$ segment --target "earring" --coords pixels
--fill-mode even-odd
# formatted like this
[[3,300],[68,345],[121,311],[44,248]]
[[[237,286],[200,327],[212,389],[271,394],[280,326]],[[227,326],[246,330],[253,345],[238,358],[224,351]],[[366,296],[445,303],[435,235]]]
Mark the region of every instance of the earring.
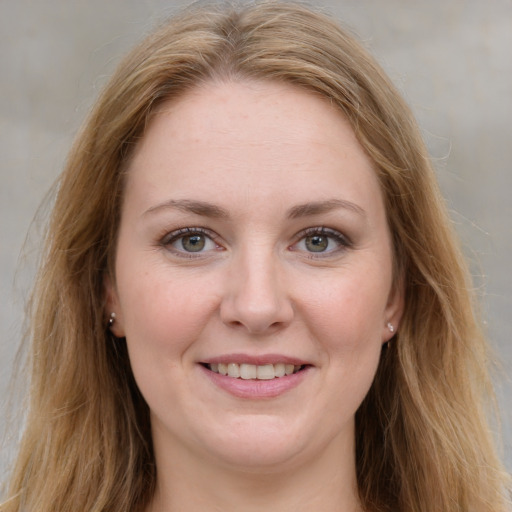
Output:
[[108,324],[109,328],[111,328],[115,322],[116,316],[115,312],[112,312],[109,319]]
[[389,322],[387,324],[388,330],[392,333],[396,332],[395,331],[395,328],[393,324]]

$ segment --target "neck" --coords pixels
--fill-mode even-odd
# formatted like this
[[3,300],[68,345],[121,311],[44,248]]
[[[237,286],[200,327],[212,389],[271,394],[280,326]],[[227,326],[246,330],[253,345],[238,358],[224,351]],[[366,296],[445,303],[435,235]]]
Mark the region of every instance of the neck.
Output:
[[341,450],[335,450],[331,445],[329,450],[319,454],[315,459],[302,464],[289,464],[264,468],[229,468],[209,463],[203,459],[194,464],[176,465],[176,458],[157,457],[157,486],[154,498],[147,512],[198,512],[211,511],[236,512],[240,511],[253,512],[264,510],[268,512],[304,512],[314,510],[325,512],[362,512],[358,499],[353,446],[348,447],[348,452],[340,445]]

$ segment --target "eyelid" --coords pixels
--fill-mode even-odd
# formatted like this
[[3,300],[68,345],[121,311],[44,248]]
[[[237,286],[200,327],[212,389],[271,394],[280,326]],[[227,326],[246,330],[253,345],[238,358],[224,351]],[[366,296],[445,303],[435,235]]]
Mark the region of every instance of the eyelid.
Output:
[[309,236],[327,236],[336,241],[339,245],[339,247],[333,250],[325,252],[308,252],[308,258],[324,258],[332,256],[352,247],[353,243],[349,237],[338,230],[324,226],[315,226],[313,227],[309,227],[297,233],[295,242],[290,247],[291,250],[297,250],[295,248],[300,241]]
[[166,233],[161,237],[159,239],[158,245],[162,247],[173,254],[183,258],[197,258],[204,257],[212,251],[200,251],[196,253],[177,250],[176,248],[172,247],[172,243],[173,243],[183,237],[198,234],[203,235],[207,237],[216,244],[217,248],[223,249],[222,245],[219,242],[220,236],[213,231],[202,227],[183,227]]
[[[209,238],[212,242],[216,244],[216,249],[225,250],[220,241],[220,236],[212,230],[201,227],[192,227],[188,226],[170,231],[166,231],[164,235],[159,238],[158,245],[175,255],[184,258],[197,258],[204,257],[211,253],[211,250],[197,252],[197,253],[178,250],[171,246],[174,242],[185,236],[192,236],[196,234],[200,234]],[[311,236],[325,236],[333,239],[340,246],[334,249],[324,252],[315,253],[306,251],[309,258],[324,258],[338,254],[354,245],[348,236],[338,230],[324,226],[313,226],[302,230],[295,235],[295,242],[288,248],[293,251],[299,251],[296,246],[305,238]]]

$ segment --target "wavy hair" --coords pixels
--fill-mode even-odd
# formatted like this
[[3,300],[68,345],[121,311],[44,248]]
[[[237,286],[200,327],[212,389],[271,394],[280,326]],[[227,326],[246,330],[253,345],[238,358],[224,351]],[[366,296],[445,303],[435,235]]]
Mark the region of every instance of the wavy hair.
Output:
[[0,508],[0,512],[55,511],[125,512],[143,510],[153,495],[156,477],[148,408],[135,385],[124,342],[114,343],[106,326],[104,278],[112,273],[123,192],[123,172],[155,109],[161,104],[211,80],[270,80],[291,84],[328,99],[350,123],[362,147],[372,161],[381,186],[394,245],[395,277],[405,289],[405,310],[400,329],[389,348],[384,350],[374,383],[356,415],[356,456],[359,496],[367,512],[501,512],[506,509],[508,480],[497,455],[488,422],[492,391],[487,365],[489,354],[475,311],[469,274],[455,240],[428,154],[412,114],[388,78],[353,36],[326,15],[294,2],[264,1],[242,4],[198,5],[166,21],[124,59],[102,93],[71,150],[59,186],[31,304],[31,380],[26,424],[10,484],[8,499]]

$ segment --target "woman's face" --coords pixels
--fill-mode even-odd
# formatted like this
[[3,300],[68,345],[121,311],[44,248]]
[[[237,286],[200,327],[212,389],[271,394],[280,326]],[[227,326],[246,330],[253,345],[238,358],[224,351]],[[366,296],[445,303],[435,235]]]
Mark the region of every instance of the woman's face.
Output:
[[115,284],[107,285],[110,309],[118,314],[113,329],[117,337],[125,336],[135,379],[150,409],[156,455],[167,453],[178,465],[194,459],[243,468],[294,466],[331,452],[338,459],[352,454],[354,443],[354,415],[374,379],[383,343],[392,336],[386,324],[398,324],[401,307],[400,293],[394,293],[392,278],[392,247],[379,185],[371,165],[345,118],[330,103],[293,86],[265,82],[209,83],[160,108],[139,145],[129,166],[117,249]]

